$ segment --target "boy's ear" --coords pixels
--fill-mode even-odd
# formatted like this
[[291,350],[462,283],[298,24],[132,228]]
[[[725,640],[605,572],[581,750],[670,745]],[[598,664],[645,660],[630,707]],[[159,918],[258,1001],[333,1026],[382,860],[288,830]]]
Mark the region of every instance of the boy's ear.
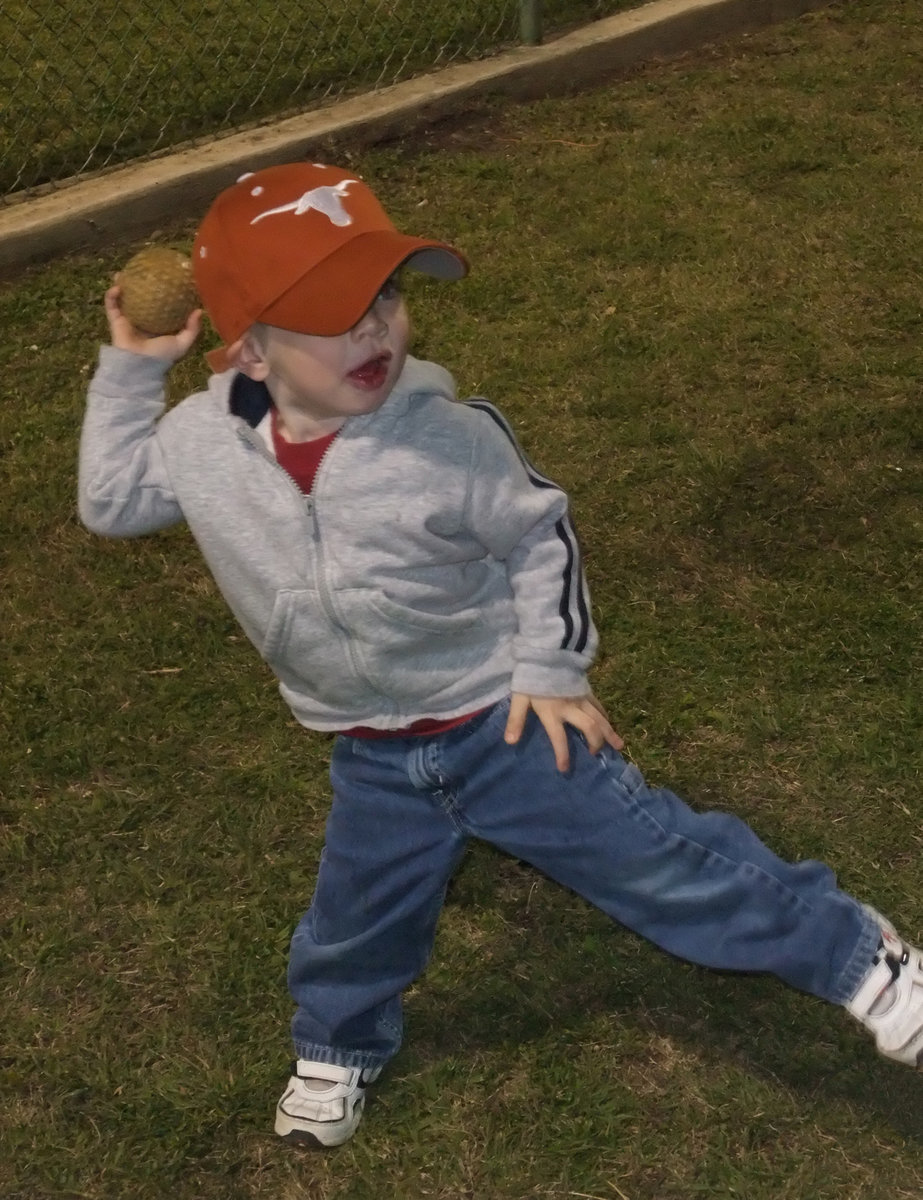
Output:
[[254,380],[261,381],[265,379],[269,372],[269,367],[258,339],[252,331],[248,331],[239,339],[223,349],[226,359],[232,367]]

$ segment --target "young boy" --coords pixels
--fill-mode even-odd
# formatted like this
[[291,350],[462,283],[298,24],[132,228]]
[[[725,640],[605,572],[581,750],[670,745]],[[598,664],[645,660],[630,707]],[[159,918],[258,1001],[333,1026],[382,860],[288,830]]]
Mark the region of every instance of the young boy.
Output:
[[581,894],[609,915],[675,955],[716,969],[772,972],[788,984],[843,1006],[874,1034],[881,1053],[916,1067],[923,1059],[923,970],[919,951],[903,944],[887,921],[837,888],[832,872],[819,862],[785,863],[733,815],[694,812],[671,792],[646,787],[586,682],[597,642],[566,496],[525,459],[501,414],[480,398],[458,403],[447,371],[408,356],[410,328],[397,274],[404,267],[455,280],[467,272],[463,256],[449,245],[399,234],[362,180],[337,168],[301,163],[262,170],[223,192],[204,218],[195,242],[194,267],[201,298],[224,344],[208,388],[164,414],[164,377],[198,336],[199,312],[174,336],[147,338],[121,315],[117,286],[105,296],[112,344],[103,348],[90,391],[81,447],[80,514],[89,528],[109,536],[141,535],[186,520],[239,623],[275,673],[296,720],[310,729],[337,732],[331,766],[333,797],[313,900],[292,938],[289,972],[296,1063],[276,1113],[276,1133],[327,1147],[345,1142],[359,1125],[366,1089],[401,1044],[401,993],[425,967],[447,884],[471,836],[486,839]]

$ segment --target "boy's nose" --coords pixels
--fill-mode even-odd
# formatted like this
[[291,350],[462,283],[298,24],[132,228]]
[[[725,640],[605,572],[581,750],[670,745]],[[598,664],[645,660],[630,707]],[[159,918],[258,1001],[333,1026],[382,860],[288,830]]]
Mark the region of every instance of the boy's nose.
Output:
[[355,332],[380,334],[388,331],[388,324],[384,317],[378,298],[372,304],[354,328]]

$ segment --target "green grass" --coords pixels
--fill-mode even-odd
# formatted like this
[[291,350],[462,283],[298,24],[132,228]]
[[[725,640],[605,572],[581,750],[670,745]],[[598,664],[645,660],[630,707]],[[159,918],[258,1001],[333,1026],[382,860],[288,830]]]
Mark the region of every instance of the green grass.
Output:
[[[5,51],[0,61],[0,109],[6,113],[0,132],[0,196],[130,160],[186,142],[304,110],[348,93],[387,85],[453,62],[484,57],[519,42],[519,0],[467,0],[461,5],[442,0],[353,0],[333,6],[318,0],[210,0],[192,5],[173,0],[126,6],[102,6],[82,0],[29,0],[4,6]],[[545,35],[636,5],[639,0],[545,0],[542,9]]]
[[[668,959],[521,865],[474,846],[451,889],[432,966],[407,997],[407,1045],[379,1085],[358,1138],[333,1155],[307,1155],[274,1141],[270,1115],[287,1068],[286,939],[310,895],[327,802],[327,740],[297,730],[222,604],[184,530],[126,544],[96,539],[74,517],[75,457],[85,386],[103,329],[100,295],[128,246],[47,266],[0,288],[2,554],[0,708],[0,917],[3,945],[0,1079],[0,1195],[11,1200],[424,1200],[597,1197],[601,1200],[872,1200],[923,1195],[923,1081],[885,1061],[841,1013],[765,978],[717,975]],[[462,285],[413,284],[418,351],[451,365],[464,393],[486,393],[510,414],[531,457],[572,490],[604,647],[593,681],[645,773],[703,805],[734,809],[786,856],[827,858],[846,887],[890,912],[912,939],[923,935],[919,781],[923,618],[918,598],[923,524],[921,218],[923,114],[918,103],[923,17],[900,0],[863,0],[644,71],[583,96],[526,106],[494,106],[431,139],[363,154],[360,166],[407,229],[454,239],[475,266]],[[175,373],[177,395],[205,378],[198,355]],[[159,235],[188,245],[189,225]]]

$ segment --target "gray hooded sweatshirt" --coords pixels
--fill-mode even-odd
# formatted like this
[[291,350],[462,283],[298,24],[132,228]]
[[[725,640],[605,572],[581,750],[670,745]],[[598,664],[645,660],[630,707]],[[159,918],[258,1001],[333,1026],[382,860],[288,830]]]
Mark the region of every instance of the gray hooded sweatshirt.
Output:
[[586,695],[586,672],[597,648],[579,552],[564,493],[527,463],[504,417],[484,400],[457,401],[453,379],[441,366],[409,358],[393,392],[376,412],[347,419],[319,467],[311,496],[305,496],[277,462],[256,428],[271,404],[266,387],[232,371],[211,377],[207,388],[165,412],[164,380],[169,363],[106,346],[90,386],[80,452],[79,511],[84,524],[97,533],[114,537],[144,535],[185,520],[235,617],[279,680],[281,692],[299,723],[328,732],[360,725],[395,730],[423,718],[448,718],[481,708],[514,691],[547,696]]

